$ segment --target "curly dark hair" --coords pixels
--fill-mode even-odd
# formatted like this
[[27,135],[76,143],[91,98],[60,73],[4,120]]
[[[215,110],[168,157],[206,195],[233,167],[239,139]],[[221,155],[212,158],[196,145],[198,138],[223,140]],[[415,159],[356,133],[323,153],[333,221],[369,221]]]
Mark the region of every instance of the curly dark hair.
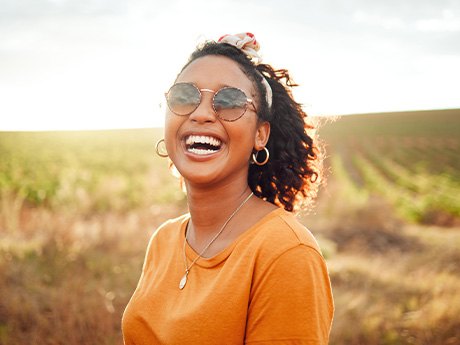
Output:
[[[276,70],[268,64],[254,64],[240,49],[228,44],[208,41],[196,49],[191,55],[181,72],[192,62],[199,58],[210,55],[218,55],[228,57],[237,63],[248,78],[255,84],[259,103],[257,116],[260,120],[269,122],[271,127],[270,137],[266,146],[270,153],[269,160],[264,166],[250,164],[248,175],[248,184],[256,196],[281,207],[290,212],[297,210],[304,206],[310,206],[315,200],[320,183],[324,183],[323,164],[324,155],[316,135],[315,126],[312,121],[307,121],[307,114],[302,110],[302,106],[293,99],[291,88],[298,85],[293,82],[287,70],[283,69]],[[266,89],[262,82],[262,78],[266,79],[272,89],[273,97],[271,109],[267,104],[266,97]]]

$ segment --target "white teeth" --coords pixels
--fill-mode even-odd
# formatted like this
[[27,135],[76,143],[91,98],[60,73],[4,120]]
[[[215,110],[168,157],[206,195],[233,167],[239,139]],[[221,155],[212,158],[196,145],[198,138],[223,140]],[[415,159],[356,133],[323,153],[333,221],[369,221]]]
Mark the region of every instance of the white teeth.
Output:
[[203,149],[189,148],[188,151],[199,155],[205,155],[216,152],[215,150],[205,149]]
[[221,141],[219,139],[209,136],[203,136],[191,135],[186,138],[186,141],[185,141],[187,145],[192,145],[197,143],[208,144],[216,147],[221,145]]

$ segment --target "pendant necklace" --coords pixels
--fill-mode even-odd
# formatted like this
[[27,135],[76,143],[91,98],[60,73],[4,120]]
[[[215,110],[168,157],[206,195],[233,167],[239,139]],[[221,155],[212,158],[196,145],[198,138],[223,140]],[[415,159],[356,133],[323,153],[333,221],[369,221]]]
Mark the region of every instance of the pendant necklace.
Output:
[[184,240],[183,252],[185,269],[185,273],[181,280],[180,279],[179,288],[182,290],[185,286],[187,282],[187,278],[191,268],[203,255],[206,251],[212,244],[221,234],[227,225],[230,221],[243,206],[251,197],[254,193],[252,191],[248,196],[236,209],[229,217],[225,222],[221,228],[217,233],[206,246],[198,255],[192,262],[188,267],[187,263],[187,259],[185,250],[187,241],[187,232]]

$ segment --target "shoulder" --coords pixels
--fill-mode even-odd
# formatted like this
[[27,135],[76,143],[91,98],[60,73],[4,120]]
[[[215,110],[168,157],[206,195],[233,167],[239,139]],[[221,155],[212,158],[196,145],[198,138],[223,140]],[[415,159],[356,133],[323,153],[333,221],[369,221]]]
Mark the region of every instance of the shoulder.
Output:
[[277,209],[269,214],[257,224],[255,226],[257,229],[253,237],[254,241],[263,243],[263,245],[272,251],[280,253],[298,246],[304,246],[321,254],[320,248],[312,233],[297,219],[295,215],[282,209]]
[[286,256],[295,261],[298,255],[310,257],[313,261],[324,260],[319,246],[313,235],[293,214],[288,212],[283,209],[277,209],[266,216],[251,229],[243,244],[245,248],[256,256],[256,268],[262,270],[266,269],[270,266],[282,256]]
[[250,295],[251,302],[249,310],[247,334],[247,343],[268,344],[272,343],[321,344],[327,344],[334,308],[331,288],[327,266],[315,239],[309,230],[298,221],[294,215],[284,211],[279,211],[267,221],[262,223],[253,241],[259,243],[254,249],[258,253],[255,262]]
[[316,240],[311,232],[302,224],[299,221],[292,213],[282,210],[278,218],[279,222],[283,223],[285,228],[289,233],[295,243],[304,245],[310,247],[315,250],[319,252],[320,250],[319,246]]
[[187,222],[190,217],[189,212],[178,217],[171,219],[168,220],[162,223],[154,232],[152,236],[153,237],[163,236],[169,234],[167,233],[181,228],[182,225]]
[[154,246],[163,246],[169,243],[175,243],[179,237],[181,232],[182,227],[185,225],[190,217],[188,213],[183,215],[176,218],[170,219],[164,222],[155,230],[150,238],[148,246],[148,251]]

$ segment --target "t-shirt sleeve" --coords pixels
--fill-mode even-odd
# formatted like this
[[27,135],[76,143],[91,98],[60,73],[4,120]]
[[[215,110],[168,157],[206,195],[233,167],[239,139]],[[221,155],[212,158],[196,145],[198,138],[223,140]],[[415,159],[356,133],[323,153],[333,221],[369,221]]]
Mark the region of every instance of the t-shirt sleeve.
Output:
[[329,277],[325,261],[318,251],[305,245],[300,245],[286,251],[273,260],[254,280],[251,294],[246,331],[245,344],[264,344],[319,345],[328,344],[334,308]]

